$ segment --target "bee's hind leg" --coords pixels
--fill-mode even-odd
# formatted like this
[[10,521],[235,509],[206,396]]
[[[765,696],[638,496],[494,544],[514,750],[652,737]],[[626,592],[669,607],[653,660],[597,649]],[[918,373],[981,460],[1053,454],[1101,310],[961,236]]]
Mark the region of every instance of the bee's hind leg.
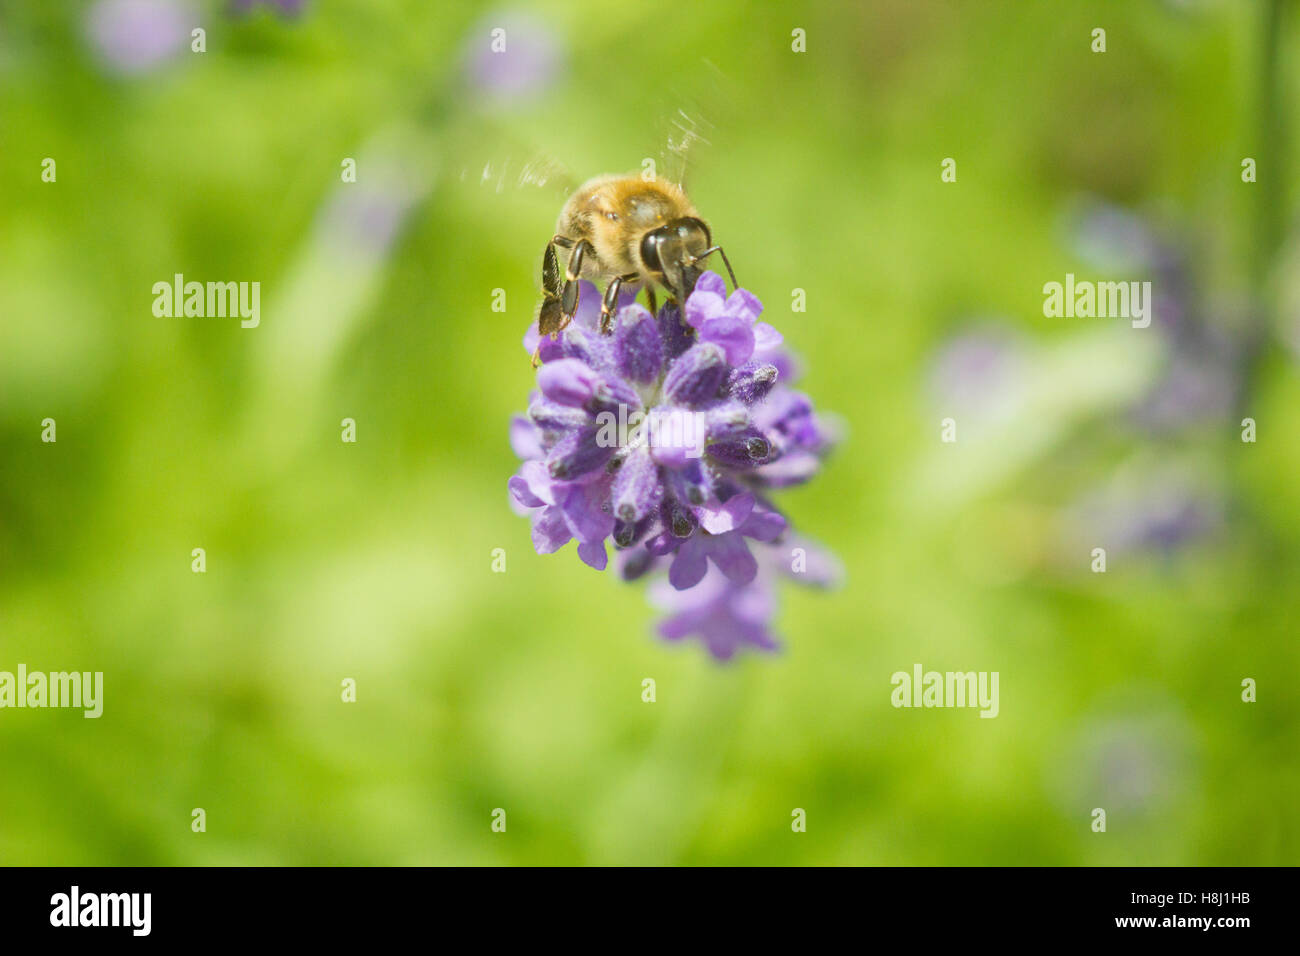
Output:
[[558,331],[570,323],[577,311],[580,289],[579,280],[581,276],[584,258],[587,253],[594,254],[594,249],[587,240],[581,239],[573,242],[572,248],[566,268],[565,277],[560,294],[560,311],[562,318]]
[[639,273],[631,273],[613,278],[608,285],[602,299],[600,322],[599,328],[602,334],[609,334],[612,329],[612,318],[617,306],[619,295],[623,284],[635,281],[640,278]]
[[[540,336],[551,335],[554,339],[571,320],[576,307],[576,282],[561,281],[560,277],[556,247],[569,248],[574,246],[573,240],[556,234],[548,243],[544,253],[542,276],[543,296],[537,319]],[[581,268],[581,253],[576,247],[570,257],[569,271],[573,270],[575,256],[579,272]],[[565,305],[571,283],[574,287],[574,309],[566,311]],[[540,341],[532,356],[532,367],[538,367],[541,347]]]

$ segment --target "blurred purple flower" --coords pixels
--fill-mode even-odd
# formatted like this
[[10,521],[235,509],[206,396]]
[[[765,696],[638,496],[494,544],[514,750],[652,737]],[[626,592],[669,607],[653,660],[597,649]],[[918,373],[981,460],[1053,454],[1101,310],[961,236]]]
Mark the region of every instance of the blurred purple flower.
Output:
[[188,4],[171,2],[167,0],[99,0],[87,13],[86,26],[89,42],[105,66],[114,72],[127,75],[148,72],[184,50],[190,38],[190,32],[197,24],[197,14]]
[[1068,229],[1069,245],[1090,268],[1114,277],[1148,280],[1152,281],[1153,309],[1153,325],[1174,339],[1187,329],[1191,311],[1196,304],[1193,279],[1185,251],[1175,242],[1167,238],[1136,213],[1102,200],[1091,199],[1084,201],[1071,217]]
[[[756,549],[757,574],[748,583],[741,583],[712,567],[695,588],[684,591],[659,578],[649,588],[650,602],[666,613],[658,628],[659,635],[670,642],[698,636],[713,657],[724,662],[744,648],[775,652],[780,646],[769,626],[776,611],[776,580],[784,577],[807,586],[825,588],[839,584],[843,571],[832,555],[802,539],[788,538],[779,543],[765,544]],[[637,577],[652,569],[656,560],[637,560],[635,556],[623,562],[624,577]]]
[[384,188],[358,183],[336,189],[321,211],[321,231],[342,254],[370,259],[381,258],[386,254],[406,218],[412,204],[412,194],[407,186]]
[[1108,202],[1087,198],[1069,216],[1066,229],[1070,247],[1092,268],[1105,271],[1121,268],[1153,269],[1167,252],[1142,218],[1128,210]]
[[1187,424],[1214,419],[1226,419],[1235,407],[1242,384],[1239,346],[1223,337],[1207,332],[1191,341],[1176,341],[1170,345],[1165,367],[1158,379],[1132,409],[1132,419],[1146,430],[1156,432],[1172,430]]
[[1108,554],[1146,551],[1168,554],[1216,531],[1223,524],[1224,504],[1220,496],[1178,471],[1167,469],[1131,480],[1127,478],[1087,497],[1072,508],[1068,517],[1076,543],[1107,548]]
[[1187,253],[1176,242],[1166,239],[1134,213],[1103,201],[1088,201],[1074,217],[1071,235],[1073,248],[1091,267],[1117,275],[1126,270],[1134,277],[1152,281],[1153,327],[1160,335],[1166,351],[1165,369],[1131,411],[1133,421],[1148,432],[1165,432],[1232,414],[1242,383],[1242,346],[1209,321],[1210,310],[1198,291]]
[[774,652],[779,645],[768,626],[775,613],[775,595],[768,579],[755,577],[749,584],[737,584],[715,569],[711,569],[698,586],[684,592],[658,582],[650,589],[651,601],[667,613],[657,628],[659,635],[668,641],[679,641],[689,637],[698,637],[713,657],[719,660],[729,660],[743,647]]
[[562,44],[553,29],[542,19],[523,11],[502,9],[483,17],[471,31],[465,45],[465,75],[473,88],[500,105],[533,100],[545,94],[560,72],[564,58]]
[[1000,403],[1004,396],[1015,389],[1028,367],[1023,343],[1011,330],[989,326],[961,333],[942,345],[934,358],[930,373],[929,391],[937,405],[947,414],[960,415],[964,413],[979,415]]
[[1058,761],[1055,768],[1056,786],[1066,813],[1081,813],[1098,806],[1119,817],[1112,824],[1161,810],[1175,800],[1188,796],[1189,788],[1196,786],[1199,742],[1195,733],[1175,707],[1149,688],[1144,691],[1156,699],[1109,708],[1086,721],[1071,738],[1061,741]]

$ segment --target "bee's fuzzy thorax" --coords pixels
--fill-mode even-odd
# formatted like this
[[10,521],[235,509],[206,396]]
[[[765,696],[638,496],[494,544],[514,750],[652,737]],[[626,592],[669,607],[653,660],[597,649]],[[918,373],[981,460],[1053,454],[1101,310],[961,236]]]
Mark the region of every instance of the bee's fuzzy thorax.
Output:
[[557,233],[575,239],[585,239],[592,244],[596,254],[584,263],[583,276],[595,280],[636,272],[646,279],[651,278],[638,253],[639,242],[645,233],[674,219],[697,216],[695,209],[680,185],[664,179],[643,179],[640,174],[610,174],[591,179],[580,187],[564,206],[557,222]]

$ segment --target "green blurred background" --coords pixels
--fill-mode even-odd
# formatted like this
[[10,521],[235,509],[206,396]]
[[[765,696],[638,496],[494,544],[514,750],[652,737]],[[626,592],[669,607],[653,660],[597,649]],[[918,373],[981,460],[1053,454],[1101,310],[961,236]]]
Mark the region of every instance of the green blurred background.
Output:
[[[1295,864],[1297,860],[1300,513],[1295,216],[1285,136],[1300,102],[1300,10],[1266,41],[1264,2],[957,2],[621,4],[564,0],[498,7],[391,0],[251,6],[135,0],[0,6],[0,669],[104,671],[104,717],[54,710],[0,710],[0,864]],[[659,643],[643,588],[581,566],[572,549],[540,558],[507,501],[509,415],[523,409],[533,380],[520,340],[537,304],[539,258],[566,189],[524,174],[563,165],[578,179],[660,158],[680,108],[709,139],[691,154],[689,189],[737,269],[804,363],[803,389],[846,424],[845,440],[815,481],[778,497],[798,528],[838,553],[848,576],[839,591],[782,593],[782,653],[715,664],[699,646]],[[1180,310],[1196,324],[1139,332],[1116,320],[1043,318],[1041,286],[1070,272],[1093,278],[1149,278],[1122,262],[1138,234],[1181,256]],[[924,668],[1000,672],[1001,712],[893,709],[890,674]],[[182,272],[189,280],[261,281],[261,327],[226,319],[153,317],[151,285]],[[506,28],[508,59],[487,59],[494,27]],[[1241,182],[1243,156],[1259,159],[1259,183]],[[958,443],[939,442],[940,419],[958,420]],[[1108,547],[1107,573],[1089,571],[1094,546]],[[1238,440],[1245,415],[1258,421],[1258,443]],[[1107,833],[1091,832],[1091,808],[1107,808]],[[357,703],[340,702],[342,679],[357,680]],[[957,182],[939,181],[944,157],[957,159]],[[206,29],[206,53],[191,52],[191,27]],[[357,159],[357,183],[340,182],[345,157]],[[57,420],[57,443],[41,442],[42,419]],[[1258,702],[1240,700],[1245,677],[1258,680]],[[1091,52],[1093,28],[1107,29],[1107,52]],[[493,808],[507,810],[507,832],[490,831]],[[657,681],[657,703],[641,702],[642,679]],[[807,811],[807,833],[791,832],[792,809]]]

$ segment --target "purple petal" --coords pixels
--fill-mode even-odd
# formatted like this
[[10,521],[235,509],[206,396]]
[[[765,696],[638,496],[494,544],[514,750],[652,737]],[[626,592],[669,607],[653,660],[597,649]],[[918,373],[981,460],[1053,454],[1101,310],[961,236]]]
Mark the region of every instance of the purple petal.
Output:
[[615,517],[626,522],[636,522],[658,506],[663,490],[659,477],[658,467],[646,448],[639,448],[628,455],[614,476],[611,498]]
[[656,379],[660,373],[664,361],[663,344],[655,318],[642,306],[632,306],[619,313],[614,348],[616,365],[620,375],[631,381],[646,384]]
[[749,411],[742,402],[731,399],[714,405],[705,412],[706,440],[713,442],[739,437],[752,427]]
[[591,427],[567,435],[560,439],[547,455],[546,464],[552,477],[562,480],[571,480],[584,475],[604,465],[614,452],[614,447],[598,441],[599,428]]
[[724,297],[718,294],[706,291],[700,291],[698,283],[696,289],[687,299],[685,309],[685,319],[688,325],[698,329],[709,318],[722,315],[726,308]]
[[748,492],[732,496],[726,503],[711,505],[706,504],[697,509],[697,516],[702,527],[711,534],[720,535],[738,528],[748,520],[755,505],[755,497]]
[[592,541],[588,542],[580,542],[577,549],[580,559],[589,566],[599,571],[605,570],[607,563],[607,554],[603,541]]
[[728,626],[711,626],[701,632],[705,645],[715,659],[724,662],[730,660],[742,646],[750,646],[769,651],[777,649],[778,645],[765,626],[742,622],[733,622]]
[[771,323],[759,322],[753,325],[755,340],[755,352],[767,352],[780,347],[784,340],[783,336]]
[[585,280],[580,280],[579,287],[579,300],[573,323],[577,327],[591,331],[597,331],[601,309],[601,293],[592,282]]
[[514,415],[511,420],[509,436],[512,449],[518,457],[525,460],[530,459],[539,459],[544,455],[537,429],[529,419],[520,415]]
[[604,410],[618,414],[621,407],[625,409],[624,415],[641,408],[641,398],[635,388],[612,371],[601,379],[589,408],[598,412]]
[[563,357],[564,347],[561,341],[554,339],[549,335],[542,337],[539,331],[535,319],[523,338],[523,346],[525,351],[531,355],[537,349],[539,360],[545,364]]
[[753,359],[759,361],[772,364],[778,369],[779,381],[789,384],[797,380],[801,373],[799,364],[791,353],[785,348],[764,349],[761,345],[762,335],[756,332],[756,347]]
[[690,407],[702,404],[715,398],[728,372],[725,356],[721,348],[712,343],[702,342],[693,346],[674,361],[665,379],[663,390],[665,398],[671,403]]
[[763,465],[752,472],[753,477],[770,487],[787,487],[807,481],[814,476],[820,468],[821,462],[817,455],[807,452],[797,452],[793,454],[783,455],[779,460]]
[[575,324],[571,324],[560,334],[559,343],[561,357],[577,359],[594,368],[598,365],[603,353],[603,346],[596,332],[584,329]]
[[659,623],[657,630],[660,636],[669,641],[675,641],[683,639],[696,632],[698,624],[695,614],[683,613],[665,619]]
[[775,540],[788,528],[788,521],[776,511],[756,509],[750,513],[739,529],[744,535],[763,542],[771,542]]
[[755,423],[763,428],[773,428],[789,433],[797,427],[796,422],[812,415],[812,405],[808,398],[801,393],[787,388],[774,391],[762,406],[754,411]]
[[646,549],[652,556],[659,557],[676,552],[682,543],[682,539],[672,535],[670,531],[665,531],[648,539],[645,544]]
[[555,506],[548,506],[540,512],[532,527],[531,537],[536,553],[541,554],[553,553],[565,544],[572,537],[560,509]]
[[697,585],[707,572],[706,547],[700,535],[696,535],[684,542],[674,558],[669,570],[669,580],[673,587],[679,590],[685,590]]
[[[732,588],[729,610],[739,621],[764,626],[776,612],[774,592],[770,587],[759,586]],[[772,642],[767,646],[774,647],[776,643]]]
[[508,482],[508,489],[516,501],[528,508],[544,507],[547,503],[532,493],[529,489],[527,481],[521,475],[511,476]]
[[567,407],[580,407],[590,401],[600,383],[600,376],[586,364],[575,358],[566,358],[546,363],[537,373],[537,383],[543,394],[552,401]]
[[549,505],[557,504],[555,489],[557,485],[564,486],[552,478],[548,469],[543,461],[537,460],[531,460],[523,463],[520,469],[519,476],[524,482],[529,493]]
[[752,327],[764,308],[761,303],[750,291],[743,289],[737,289],[727,299],[725,309],[726,314],[740,318]]
[[700,275],[694,288],[694,292],[707,292],[715,294],[722,298],[726,298],[726,283],[720,274],[709,269]]
[[582,542],[601,541],[612,533],[615,519],[604,509],[609,493],[610,482],[607,478],[585,484],[574,484],[558,503],[571,534]]
[[666,358],[671,361],[687,350],[694,342],[693,330],[684,321],[678,308],[671,305],[665,305],[660,310],[657,318]]
[[733,533],[715,536],[710,543],[709,555],[715,564],[733,584],[744,585],[752,581],[757,573],[757,561],[750,552],[741,535]]
[[533,423],[544,430],[557,430],[566,431],[585,426],[590,422],[590,415],[581,408],[575,408],[560,404],[538,395],[529,405],[528,414]]
[[700,341],[713,342],[722,348],[729,363],[733,365],[740,365],[749,360],[754,350],[755,338],[750,323],[743,318],[731,315],[723,315],[707,319],[698,326]]

